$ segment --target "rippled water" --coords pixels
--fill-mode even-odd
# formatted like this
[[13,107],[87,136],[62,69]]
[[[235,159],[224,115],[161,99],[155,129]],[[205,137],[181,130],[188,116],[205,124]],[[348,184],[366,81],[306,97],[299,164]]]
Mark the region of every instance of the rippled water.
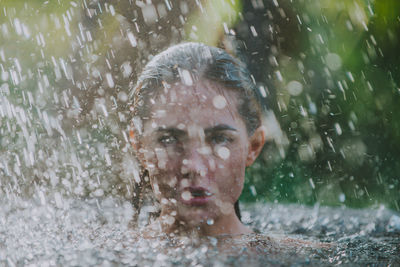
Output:
[[[239,238],[230,243],[229,238],[204,238],[200,240],[189,238],[165,238],[143,239],[132,221],[135,216],[134,210],[129,202],[115,198],[78,200],[54,198],[49,196],[42,196],[37,198],[25,200],[13,196],[0,202],[0,265],[11,266],[72,266],[119,265],[142,266],[223,266],[227,265],[240,266],[291,265],[295,266],[344,264],[350,266],[363,266],[367,265],[392,266],[400,265],[400,218],[399,214],[385,208],[354,210],[355,209],[326,207],[259,203],[242,206],[243,221],[261,233]],[[240,244],[244,242],[260,243],[261,236],[271,236],[273,240],[289,240],[276,246],[270,245],[265,246],[255,254]],[[311,241],[311,243],[321,242],[331,245],[330,249],[301,245]],[[221,243],[231,249],[221,251]],[[139,216],[142,220],[146,218],[143,213]]]

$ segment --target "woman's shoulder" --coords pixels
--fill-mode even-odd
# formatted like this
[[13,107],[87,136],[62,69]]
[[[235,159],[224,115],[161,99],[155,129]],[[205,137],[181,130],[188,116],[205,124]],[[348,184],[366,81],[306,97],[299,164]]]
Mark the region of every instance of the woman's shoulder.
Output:
[[140,230],[135,233],[134,239],[151,241],[157,240],[162,243],[167,241],[169,247],[196,247],[196,245],[208,245],[211,249],[213,247],[221,252],[237,252],[237,248],[243,252],[246,251],[251,254],[281,254],[292,253],[301,254],[302,252],[307,253],[314,251],[327,251],[335,247],[333,243],[323,243],[316,240],[309,239],[307,240],[295,237],[291,237],[283,234],[269,233],[256,233],[236,235],[224,235],[213,237],[202,237],[173,235],[169,235],[163,232],[157,222],[153,222],[153,223]]

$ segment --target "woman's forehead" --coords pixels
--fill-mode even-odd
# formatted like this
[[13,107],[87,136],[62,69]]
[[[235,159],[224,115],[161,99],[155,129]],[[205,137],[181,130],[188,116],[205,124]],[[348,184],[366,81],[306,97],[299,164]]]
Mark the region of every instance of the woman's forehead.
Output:
[[157,96],[153,104],[157,109],[157,105],[162,104],[174,105],[175,104],[179,105],[186,104],[192,104],[195,106],[200,106],[208,104],[213,104],[210,108],[215,107],[213,108],[221,109],[230,106],[236,107],[238,100],[238,93],[231,89],[226,88],[216,83],[205,80],[206,81],[200,81],[190,86],[185,85],[180,83],[174,85],[166,86],[164,88]]
[[190,124],[203,125],[204,127],[225,122],[235,123],[240,118],[237,107],[237,93],[232,90],[210,83],[201,82],[193,86],[175,85],[160,93],[152,103],[152,110],[150,118],[153,124],[156,123],[158,127],[163,126],[177,125],[181,123],[186,125]]

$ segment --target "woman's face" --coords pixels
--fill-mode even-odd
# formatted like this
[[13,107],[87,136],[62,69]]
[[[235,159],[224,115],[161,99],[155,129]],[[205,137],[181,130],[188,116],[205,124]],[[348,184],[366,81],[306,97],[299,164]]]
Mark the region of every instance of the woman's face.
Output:
[[243,188],[244,181],[245,167],[253,162],[259,151],[255,151],[247,132],[245,124],[237,109],[238,104],[237,93],[232,90],[225,89],[213,82],[203,81],[191,86],[175,85],[165,90],[148,103],[152,105],[149,119],[144,122],[142,136],[136,145],[141,163],[149,172],[151,184],[154,192],[162,206],[162,214],[168,214],[171,224],[176,220],[192,225],[198,225],[206,222],[210,224],[225,214],[231,214]]

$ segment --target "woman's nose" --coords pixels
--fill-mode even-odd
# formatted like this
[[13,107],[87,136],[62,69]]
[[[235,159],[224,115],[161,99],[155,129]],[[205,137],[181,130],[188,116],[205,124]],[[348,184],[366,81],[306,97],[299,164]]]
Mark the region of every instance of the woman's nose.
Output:
[[185,176],[192,175],[190,176],[195,176],[199,175],[203,177],[206,176],[207,172],[209,168],[207,158],[210,156],[207,156],[207,151],[208,151],[207,147],[194,147],[190,148],[184,160],[183,161],[182,172]]

